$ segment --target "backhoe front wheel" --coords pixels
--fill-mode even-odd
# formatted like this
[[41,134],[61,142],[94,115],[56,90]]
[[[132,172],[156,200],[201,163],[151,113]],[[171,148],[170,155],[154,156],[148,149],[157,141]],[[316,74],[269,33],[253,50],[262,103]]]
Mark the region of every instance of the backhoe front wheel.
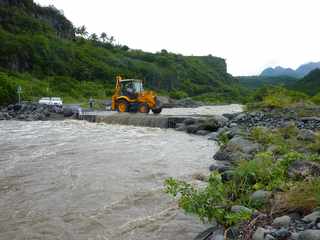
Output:
[[141,103],[143,104],[140,104],[138,108],[138,112],[143,113],[147,113],[145,114],[149,113],[150,109],[148,105],[145,103]]
[[128,102],[124,100],[120,100],[117,105],[117,108],[118,112],[128,112],[129,108],[129,106]]

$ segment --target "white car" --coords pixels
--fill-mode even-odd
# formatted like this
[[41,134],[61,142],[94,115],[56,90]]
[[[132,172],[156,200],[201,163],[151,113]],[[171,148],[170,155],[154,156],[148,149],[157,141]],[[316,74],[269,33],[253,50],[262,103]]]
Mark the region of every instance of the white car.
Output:
[[62,106],[63,104],[62,99],[58,97],[54,97],[50,98],[48,97],[44,97],[39,100],[39,104],[51,105]]
[[42,98],[37,102],[40,104],[50,105],[51,101],[52,100],[48,97],[44,97]]
[[51,100],[51,105],[55,105],[62,106],[63,104],[62,99],[58,97],[52,97]]

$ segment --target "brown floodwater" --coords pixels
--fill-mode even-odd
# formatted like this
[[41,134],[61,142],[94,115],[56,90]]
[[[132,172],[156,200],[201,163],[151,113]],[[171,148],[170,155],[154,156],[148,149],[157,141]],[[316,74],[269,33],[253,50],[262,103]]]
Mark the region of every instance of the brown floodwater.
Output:
[[176,202],[163,192],[163,182],[168,177],[175,177],[192,181],[192,175],[196,173],[206,173],[217,145],[203,137],[189,135],[169,129],[148,128],[90,123],[83,121],[69,120],[67,121],[43,121],[33,122],[11,121],[0,121],[0,239],[6,240],[21,239],[113,239],[140,240],[191,239],[205,227],[194,217],[188,216],[178,209]]

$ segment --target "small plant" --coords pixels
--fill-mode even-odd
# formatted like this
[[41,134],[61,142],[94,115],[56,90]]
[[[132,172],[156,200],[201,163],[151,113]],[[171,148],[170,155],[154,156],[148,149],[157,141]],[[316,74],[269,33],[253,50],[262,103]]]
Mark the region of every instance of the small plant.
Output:
[[228,197],[230,194],[228,185],[223,184],[220,173],[215,172],[210,175],[207,187],[201,189],[197,189],[190,184],[183,181],[179,181],[171,178],[167,179],[165,183],[166,187],[166,192],[176,197],[179,193],[179,206],[183,209],[188,213],[195,214],[204,222],[210,222],[214,219],[220,224],[227,227],[237,223],[240,221],[249,219],[251,216],[251,214],[246,212],[235,213],[230,211],[231,207],[233,203]]
[[227,133],[225,132],[223,132],[219,134],[218,137],[218,143],[221,147],[222,146],[226,145],[229,141],[230,139]]
[[256,127],[252,129],[250,133],[250,137],[255,141],[264,145],[266,145],[272,143],[272,140],[273,136],[271,132],[269,130],[262,127]]
[[281,135],[284,139],[290,139],[288,138],[296,137],[298,135],[299,131],[295,124],[293,123],[292,123],[287,126],[282,128],[278,128],[280,129],[278,130]]
[[315,138],[314,142],[309,145],[309,149],[314,152],[318,154],[320,154],[320,133],[317,133]]

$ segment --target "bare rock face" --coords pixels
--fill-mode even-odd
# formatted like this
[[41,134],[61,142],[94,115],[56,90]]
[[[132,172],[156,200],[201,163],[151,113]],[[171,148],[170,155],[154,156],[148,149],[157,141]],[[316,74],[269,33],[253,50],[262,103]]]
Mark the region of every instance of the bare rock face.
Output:
[[309,177],[319,177],[320,175],[320,164],[314,162],[302,160],[296,160],[289,166],[288,171],[288,175],[290,178],[297,179],[301,179]]

